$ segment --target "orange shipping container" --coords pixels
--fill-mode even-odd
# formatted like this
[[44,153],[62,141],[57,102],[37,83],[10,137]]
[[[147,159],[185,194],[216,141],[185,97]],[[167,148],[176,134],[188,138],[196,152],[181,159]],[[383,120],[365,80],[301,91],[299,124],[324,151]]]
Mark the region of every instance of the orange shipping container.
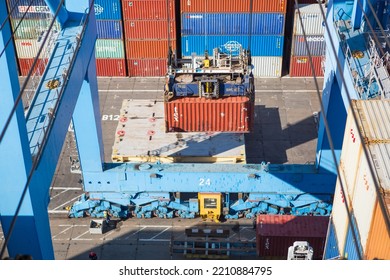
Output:
[[[29,72],[32,67],[34,60],[34,58],[25,58],[21,59],[18,59],[20,71],[20,75],[23,76],[27,76]],[[35,73],[36,75],[41,76],[43,73],[45,69],[48,59],[45,59],[46,63],[45,63],[43,59],[38,59],[38,60],[34,69],[36,69],[32,73],[33,75],[35,71]]]
[[171,40],[175,40],[176,36],[176,30],[174,21],[169,21],[169,31],[168,28],[168,22],[164,20],[125,20],[124,23],[125,36],[127,40],[138,39],[168,39],[168,35]]
[[[188,12],[221,13],[230,12],[237,13],[250,12],[250,0],[185,0],[180,0],[180,6],[181,12]],[[271,12],[286,13],[287,0],[253,0],[252,13],[267,12]]]
[[254,107],[254,101],[246,97],[227,97],[216,99],[211,99],[195,97],[180,98],[164,103],[164,109],[166,128],[166,132],[250,132],[252,127]]
[[[290,77],[313,77],[312,71],[310,63],[309,58],[308,56],[293,56],[291,57],[290,66]],[[322,56],[313,56],[312,58],[315,71],[315,75],[318,77],[323,77],[324,75],[322,68]]]
[[111,77],[126,76],[126,70],[125,59],[96,59],[96,68],[97,76],[107,77]]
[[124,21],[129,19],[132,20],[136,19],[147,20],[164,20],[168,19],[168,15],[170,20],[175,20],[175,0],[168,0],[168,8],[167,5],[167,0],[122,0],[123,17]]
[[[166,59],[168,55],[168,40],[126,40],[126,55],[128,59]],[[176,40],[170,41],[172,47],[172,51],[176,49]]]
[[128,59],[127,62],[129,74],[130,77],[134,76],[151,77],[155,77],[162,76],[166,75],[167,71],[167,60],[165,59]]
[[[367,246],[365,254],[365,259],[371,260],[376,259],[390,260],[390,233],[386,226],[385,217],[388,219],[386,212],[385,214],[381,211],[378,201],[375,208],[374,214],[371,226],[370,234],[367,242]],[[388,198],[385,203],[389,209],[390,205],[390,193],[388,192],[383,195]]]

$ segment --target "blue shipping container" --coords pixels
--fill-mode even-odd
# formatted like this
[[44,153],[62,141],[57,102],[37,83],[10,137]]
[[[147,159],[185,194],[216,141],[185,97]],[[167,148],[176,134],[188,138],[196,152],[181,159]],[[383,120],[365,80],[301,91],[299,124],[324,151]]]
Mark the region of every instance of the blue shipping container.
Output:
[[350,260],[359,260],[363,258],[363,253],[362,246],[360,240],[360,235],[359,233],[354,215],[352,214],[351,216],[352,224],[350,223],[348,227],[347,237],[346,240],[344,252],[344,258]]
[[[193,35],[191,36],[182,36],[182,56],[191,56],[192,52],[200,56],[204,54],[206,49],[210,55],[214,49],[224,47],[225,49],[235,51],[241,46],[246,50],[248,47],[249,36],[197,36]],[[250,47],[252,56],[283,56],[283,50],[284,36],[265,36],[251,36],[251,45]]]
[[[226,14],[228,13],[182,13],[182,35],[249,35],[249,25],[250,15],[247,13],[237,13],[239,14],[232,13]],[[278,13],[257,13],[252,15],[252,35],[281,35],[284,31],[284,14]]]
[[[15,19],[19,19],[23,17],[24,13],[26,13],[25,18],[26,19],[35,19],[46,18],[51,12],[49,8],[44,0],[36,0],[31,3],[31,0],[7,0],[10,11],[16,4],[16,6],[14,9],[11,14],[11,17]],[[30,3],[32,5],[29,7]]]
[[121,1],[119,0],[95,0],[94,5],[96,19],[99,20],[104,19],[121,20]]
[[340,257],[340,254],[338,246],[337,238],[333,222],[332,223],[332,219],[329,224],[329,226],[327,236],[324,253],[324,258],[325,260],[330,259],[336,259]]
[[99,39],[122,39],[123,35],[122,30],[122,25],[121,21],[113,20],[96,20],[98,40]]

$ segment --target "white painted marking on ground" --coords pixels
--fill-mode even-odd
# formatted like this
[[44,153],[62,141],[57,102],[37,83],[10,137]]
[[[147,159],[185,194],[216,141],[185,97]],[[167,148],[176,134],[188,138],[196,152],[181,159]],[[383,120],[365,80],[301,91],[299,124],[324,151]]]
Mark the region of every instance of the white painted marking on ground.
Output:
[[[89,231],[89,230],[85,232],[75,238],[71,239],[74,240],[81,240],[80,237],[85,235],[90,232]],[[91,238],[90,240],[92,240]]]
[[172,240],[168,239],[139,239],[139,241],[146,242],[169,242]]
[[111,238],[112,239],[105,238],[108,236],[114,233],[114,230],[111,230],[111,231],[105,234],[104,235],[104,236],[99,239],[102,240],[114,240]]
[[171,228],[168,227],[162,231],[151,238],[149,239],[154,239],[158,236],[162,234],[169,229]]
[[65,210],[48,210],[48,213],[53,214],[66,214],[70,212],[66,210]]
[[64,233],[70,229],[74,228],[73,227],[71,224],[70,226],[67,226],[69,227],[65,229],[57,234],[53,236],[52,235],[52,239],[54,239],[59,235],[63,234]]
[[68,191],[66,188],[64,191],[63,189],[63,191],[58,193],[57,195],[53,196],[51,196],[51,200],[52,199]]
[[146,229],[146,227],[142,227],[142,228],[130,235],[123,239],[125,240],[129,239],[132,235],[133,236],[142,231],[145,229]]
[[75,200],[81,197],[81,195],[79,195],[74,198],[70,200],[69,200],[66,202],[60,205],[53,209],[51,210],[59,210],[57,209],[62,208],[66,205],[70,203],[70,202]]

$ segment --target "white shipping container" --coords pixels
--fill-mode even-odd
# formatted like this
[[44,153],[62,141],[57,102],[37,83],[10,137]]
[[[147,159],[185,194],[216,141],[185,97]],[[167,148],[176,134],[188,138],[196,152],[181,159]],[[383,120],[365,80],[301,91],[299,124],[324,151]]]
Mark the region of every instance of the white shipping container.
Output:
[[252,56],[253,73],[254,77],[281,77],[282,65],[282,57],[278,57],[256,56]]
[[[325,29],[324,20],[323,15],[322,17],[321,8],[324,12],[324,15],[326,15],[326,10],[325,5],[321,5],[317,4],[304,4],[298,5],[298,10],[296,7],[295,9],[294,24],[294,35],[304,35],[302,30],[304,30],[306,35],[320,35],[324,34]],[[301,23],[299,16],[300,13],[302,19],[303,29]]]
[[[15,42],[14,40],[18,58],[24,59],[27,58],[34,58],[37,56],[41,43],[36,40],[38,39],[16,39]],[[42,50],[40,57],[41,59],[43,56],[43,52]]]

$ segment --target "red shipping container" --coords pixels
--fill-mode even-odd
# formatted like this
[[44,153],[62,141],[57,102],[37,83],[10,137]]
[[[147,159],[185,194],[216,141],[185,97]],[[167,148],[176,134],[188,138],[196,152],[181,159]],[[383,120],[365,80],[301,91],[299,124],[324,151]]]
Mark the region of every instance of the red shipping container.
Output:
[[[27,76],[29,72],[32,67],[34,60],[34,58],[24,58],[22,59],[18,59],[19,65],[20,75],[23,76]],[[45,59],[45,61],[42,59],[38,59],[37,63],[32,74],[36,73],[34,74],[41,76],[43,73],[45,69],[48,59]]]
[[[250,13],[250,0],[188,0],[180,0],[180,6],[181,12],[185,12],[222,13]],[[252,13],[271,12],[286,13],[287,1],[289,0],[253,0]]]
[[131,20],[137,19],[144,20],[164,20],[168,19],[168,14],[170,20],[175,20],[175,0],[168,0],[168,8],[167,5],[167,0],[122,0],[123,19],[126,20],[130,19]]
[[[313,77],[310,61],[308,56],[293,56],[291,57],[290,66],[290,77]],[[312,56],[312,60],[313,62],[315,75],[318,77],[323,77],[324,75],[322,67],[322,63],[323,57],[321,56]]]
[[165,76],[167,72],[167,59],[128,59],[127,62],[129,75],[130,77],[137,76],[148,77],[152,77]]
[[186,97],[180,98],[164,103],[164,109],[166,128],[166,132],[250,132],[252,127],[254,107],[254,101],[246,97],[228,97],[216,99],[211,99],[195,97]]
[[169,35],[168,32],[168,22],[164,20],[146,20],[148,21],[140,20],[125,20],[124,23],[125,37],[127,40],[138,39],[152,39],[156,40],[161,39],[168,39],[168,34],[171,40],[176,40],[176,34],[175,21],[169,21]]
[[97,76],[108,77],[113,77],[126,76],[126,64],[125,59],[96,59],[96,68]]
[[[126,40],[126,57],[129,59],[166,59],[168,55],[168,40]],[[176,41],[171,39],[170,43],[173,51],[176,49]]]
[[282,215],[258,215],[257,219],[256,230],[257,255],[262,258],[277,258],[287,260],[288,249],[296,241],[307,241],[313,249],[313,259],[322,259],[329,221],[329,216],[304,216]]

